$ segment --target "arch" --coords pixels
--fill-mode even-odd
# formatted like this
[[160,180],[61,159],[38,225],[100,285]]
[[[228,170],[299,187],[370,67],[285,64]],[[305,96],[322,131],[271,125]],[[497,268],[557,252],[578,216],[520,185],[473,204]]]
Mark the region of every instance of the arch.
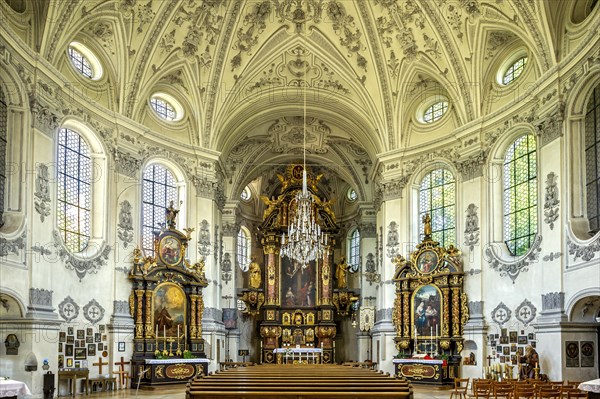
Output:
[[[141,180],[140,201],[142,205],[140,215],[140,225],[141,229],[140,240],[141,248],[145,251],[146,256],[150,256],[154,253],[153,248],[154,237],[153,232],[157,227],[157,224],[164,223],[165,219],[164,209],[173,201],[175,207],[185,199],[186,191],[186,185],[183,174],[180,168],[171,161],[157,157],[147,159],[142,168]],[[178,224],[185,220],[185,209],[180,209],[178,215]],[[156,191],[158,191],[160,198],[157,197]]]
[[[579,303],[587,298],[596,297],[600,297],[600,287],[589,287],[581,290],[575,293],[566,301],[565,306],[565,311],[567,315],[569,321],[578,321],[574,314],[574,312],[577,310]],[[593,318],[595,315],[594,311],[589,313],[590,322],[597,322]],[[600,306],[600,299],[596,306],[596,314]]]
[[19,312],[21,318],[25,317],[27,308],[24,301],[22,297],[19,293],[12,289],[4,286],[0,286],[0,294],[8,296],[13,302],[17,304]]

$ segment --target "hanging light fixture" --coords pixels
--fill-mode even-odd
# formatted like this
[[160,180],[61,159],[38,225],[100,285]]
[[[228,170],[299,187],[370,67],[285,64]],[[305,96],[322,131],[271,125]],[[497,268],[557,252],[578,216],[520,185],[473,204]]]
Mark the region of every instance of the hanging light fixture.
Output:
[[[293,218],[289,223],[287,236],[282,232],[281,249],[281,254],[297,262],[297,266],[293,269],[295,274],[296,268],[300,265],[304,269],[308,266],[309,262],[317,259],[323,256],[326,238],[322,232],[320,226],[317,221],[316,208],[312,197],[307,188],[306,155],[306,87],[307,83],[306,81],[303,94],[303,162],[302,191],[298,191],[295,198],[296,204],[296,211]],[[306,60],[306,47],[304,56]],[[306,24],[309,18],[305,18]]]

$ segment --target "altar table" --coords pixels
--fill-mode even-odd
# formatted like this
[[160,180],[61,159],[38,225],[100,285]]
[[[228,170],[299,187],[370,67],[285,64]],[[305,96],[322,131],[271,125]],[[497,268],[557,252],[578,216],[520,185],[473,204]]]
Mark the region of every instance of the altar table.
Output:
[[600,398],[600,379],[594,379],[596,380],[585,381],[587,382],[582,382],[578,387],[578,389],[589,392],[590,398],[591,399]]
[[277,348],[272,351],[276,356],[277,364],[298,363],[322,363],[322,354],[323,350],[320,348],[308,347],[302,348]]
[[412,382],[438,385],[453,384],[454,378],[459,378],[459,362],[451,363],[446,360],[432,359],[394,359],[393,362],[395,366],[395,374],[397,378],[405,378]]
[[185,383],[190,379],[202,375],[208,375],[208,364],[210,360],[206,358],[185,359],[181,358],[171,358],[167,359],[143,359],[143,361],[132,361],[133,371],[131,379],[133,387],[137,382],[139,377],[139,373],[144,372],[140,382],[145,385],[154,385],[180,383]]
[[18,381],[8,379],[10,380],[0,380],[0,397],[5,398],[16,398],[19,396],[25,396],[32,395],[27,385],[23,382]]

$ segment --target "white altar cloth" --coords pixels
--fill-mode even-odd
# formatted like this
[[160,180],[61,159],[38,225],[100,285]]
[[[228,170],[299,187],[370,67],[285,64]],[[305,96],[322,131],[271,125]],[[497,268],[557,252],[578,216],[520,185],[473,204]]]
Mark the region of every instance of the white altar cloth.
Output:
[[405,359],[393,359],[393,363],[396,364],[402,364],[407,363],[414,364],[412,363],[425,364],[444,364],[445,362],[444,360],[436,359],[412,359],[409,358]]
[[585,391],[596,393],[600,393],[600,379],[594,379],[596,380],[585,381],[587,382],[582,382],[578,387],[578,389]]
[[12,380],[0,380],[0,397],[23,396],[32,395],[27,385],[23,382]]
[[287,348],[277,348],[273,350],[273,353],[277,354],[278,353],[291,353],[295,354],[302,353],[302,354],[307,353],[318,353],[320,354],[324,351],[320,348],[300,348],[291,347]]
[[206,358],[197,358],[189,359],[176,358],[172,359],[145,359],[145,364],[170,364],[191,363],[195,364],[198,363],[210,363],[210,360]]

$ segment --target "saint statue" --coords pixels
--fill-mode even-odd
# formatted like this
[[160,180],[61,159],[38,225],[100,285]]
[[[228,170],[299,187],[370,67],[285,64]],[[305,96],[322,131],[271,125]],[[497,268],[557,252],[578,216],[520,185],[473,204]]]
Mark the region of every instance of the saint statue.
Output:
[[522,380],[535,378],[535,368],[539,367],[539,357],[535,349],[531,345],[527,345],[525,349],[525,356],[520,358],[520,371],[519,369],[520,379]]
[[261,284],[261,270],[260,266],[256,261],[256,257],[252,255],[248,270],[249,276],[249,288],[256,289],[260,288]]
[[179,213],[179,209],[175,209],[174,206],[174,202],[175,201],[171,200],[169,206],[170,207],[165,208],[165,212],[167,228],[172,229],[176,228],[176,222],[177,214]]
[[342,289],[347,288],[347,272],[350,266],[346,264],[345,257],[341,257],[340,261],[336,266],[336,274],[335,274],[337,281],[337,287],[338,289]]
[[425,238],[430,238],[432,233],[431,222],[431,218],[429,214],[425,214],[423,217],[424,230],[424,234]]

